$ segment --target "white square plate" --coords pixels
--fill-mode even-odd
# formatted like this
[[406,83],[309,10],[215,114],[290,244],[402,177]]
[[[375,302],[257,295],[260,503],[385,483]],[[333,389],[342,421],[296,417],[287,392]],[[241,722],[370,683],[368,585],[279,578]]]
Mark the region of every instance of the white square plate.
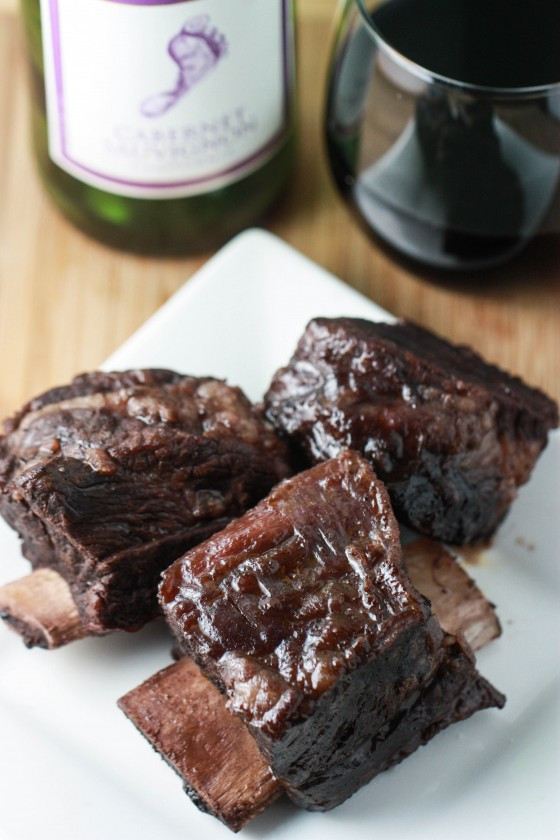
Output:
[[[343,805],[327,814],[306,813],[280,801],[243,831],[247,837],[281,840],[337,840],[344,834],[356,840],[470,840],[477,838],[558,840],[558,798],[560,775],[560,617],[559,536],[560,508],[560,433],[554,432],[529,484],[523,489],[491,548],[470,571],[498,609],[504,635],[479,654],[479,668],[508,698],[504,711],[489,710],[445,731],[399,766],[379,776]],[[173,840],[231,838],[231,833],[216,820],[200,813],[182,791],[179,781],[116,707],[116,699],[170,661],[170,642],[162,626],[152,624],[137,634],[83,640],[58,651],[26,650],[17,636],[0,627],[0,837],[4,840]],[[348,315],[387,320],[385,312],[270,235],[250,230],[231,242],[106,362],[106,369],[159,365],[190,373],[217,375],[242,386],[253,400],[261,397],[274,370],[288,360],[307,321],[315,315]],[[0,583],[27,574],[14,533],[0,522]]]

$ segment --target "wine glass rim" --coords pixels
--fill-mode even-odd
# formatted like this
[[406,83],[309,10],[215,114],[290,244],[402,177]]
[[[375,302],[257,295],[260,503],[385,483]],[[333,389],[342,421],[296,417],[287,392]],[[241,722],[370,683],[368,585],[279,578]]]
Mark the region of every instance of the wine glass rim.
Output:
[[403,55],[387,41],[375,24],[367,7],[366,0],[356,0],[361,15],[367,28],[379,47],[397,63],[413,75],[422,80],[431,83],[435,82],[443,86],[467,92],[497,98],[521,98],[536,97],[551,93],[560,93],[560,82],[549,83],[535,86],[517,87],[502,87],[478,85],[465,82],[431,71]]

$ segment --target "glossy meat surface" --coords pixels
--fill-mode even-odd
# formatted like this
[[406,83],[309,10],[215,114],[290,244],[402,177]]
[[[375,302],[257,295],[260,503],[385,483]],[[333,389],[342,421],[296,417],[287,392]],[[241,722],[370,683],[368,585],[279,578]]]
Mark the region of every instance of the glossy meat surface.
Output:
[[91,633],[116,628],[133,629],[152,617],[157,609],[156,591],[161,571],[188,548],[213,533],[266,494],[272,485],[289,474],[286,450],[240,390],[210,378],[198,379],[163,370],[142,370],[119,373],[90,373],[76,378],[70,385],[52,390],[34,400],[5,425],[6,433],[0,440],[0,511],[23,538],[23,551],[35,567],[50,565],[68,581],[81,615]]
[[[274,777],[240,717],[228,711],[227,696],[205,677],[190,657],[182,657],[179,661],[156,674],[121,698],[119,706],[158,752],[181,775],[185,790],[200,809],[216,815],[235,831],[267,806],[282,790],[282,784]],[[423,537],[404,547],[403,554],[411,579],[418,590],[431,601],[433,611],[445,630],[443,663],[433,681],[383,738],[376,739],[371,746],[374,756],[367,766],[372,775],[401,760],[447,725],[462,719],[488,705],[501,704],[502,698],[474,670],[470,653],[452,637],[471,639],[480,648],[499,634],[496,617],[490,605],[455,559],[441,546]],[[344,777],[345,788],[362,784],[363,762],[356,762],[353,775],[346,766]],[[330,778],[323,782],[328,803]],[[317,808],[317,784],[314,780],[314,803]]]
[[[159,595],[164,613],[183,651],[193,656],[201,667],[227,694],[229,706],[247,725],[277,777],[295,803],[310,809],[329,809],[345,799],[389,761],[392,752],[376,747],[435,679],[447,662],[446,638],[425,600],[412,586],[404,570],[398,530],[385,489],[365,459],[354,452],[343,452],[340,456],[283,482],[253,509],[180,559],[164,573]],[[474,684],[479,678],[467,653],[464,666]],[[454,720],[452,706],[447,702],[444,714]],[[486,695],[493,705],[497,695],[491,688]],[[469,714],[485,704],[471,704]]]
[[[260,698],[244,689],[236,702],[249,720],[272,730],[282,726],[281,706],[294,711],[304,698],[317,699],[343,675],[381,650],[394,633],[395,615],[402,629],[424,624],[429,612],[422,598],[408,584],[401,567],[401,552],[397,528],[385,490],[365,461],[354,453],[345,453],[339,459],[309,471],[275,488],[265,500],[210,540],[191,551],[165,573],[160,590],[165,613],[195,655],[225,683],[247,685],[258,674],[255,684],[267,686],[267,708],[261,708]],[[273,720],[269,714],[278,706]]]
[[429,537],[456,544],[470,544],[485,540],[494,532],[516,495],[517,487],[527,481],[537,458],[546,443],[548,430],[558,424],[557,406],[542,393],[489,364],[467,347],[456,346],[409,322],[389,324],[346,318],[317,318],[309,324],[288,366],[276,373],[265,399],[266,413],[277,429],[299,447],[311,463],[323,461],[348,448],[359,450],[369,459],[378,475],[386,483],[398,518]]

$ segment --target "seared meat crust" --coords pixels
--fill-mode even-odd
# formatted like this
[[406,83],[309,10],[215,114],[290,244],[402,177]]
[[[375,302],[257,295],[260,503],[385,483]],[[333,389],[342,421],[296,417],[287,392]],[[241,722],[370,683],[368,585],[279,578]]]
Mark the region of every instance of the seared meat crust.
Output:
[[547,431],[558,424],[558,407],[541,392],[489,364],[468,347],[455,346],[419,326],[403,321],[392,325],[348,318],[317,318],[309,324],[288,366],[276,372],[265,399],[266,414],[279,431],[301,449],[311,464],[329,459],[348,447],[363,452],[387,486],[398,518],[429,537],[454,544],[474,544],[490,537],[504,517],[520,485],[527,481],[537,458],[547,441]]
[[68,582],[85,626],[93,633],[119,628],[136,629],[157,612],[156,590],[161,571],[191,546],[210,535],[259,500],[276,483],[290,473],[286,448],[241,391],[213,378],[199,379],[164,370],[138,370],[121,373],[94,372],[77,377],[70,385],[51,390],[30,402],[13,418],[5,423],[6,434],[0,438],[0,511],[23,539],[23,551],[34,567],[49,566],[57,570]]

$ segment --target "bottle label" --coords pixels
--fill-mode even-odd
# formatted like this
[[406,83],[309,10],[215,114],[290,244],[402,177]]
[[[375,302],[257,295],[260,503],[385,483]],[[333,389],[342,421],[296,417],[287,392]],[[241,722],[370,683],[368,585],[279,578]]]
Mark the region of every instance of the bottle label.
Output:
[[56,164],[79,180],[113,193],[132,197],[163,198],[195,195],[223,187],[260,167],[285,139],[290,124],[293,76],[292,0],[72,0],[41,0],[49,147],[49,154]]

